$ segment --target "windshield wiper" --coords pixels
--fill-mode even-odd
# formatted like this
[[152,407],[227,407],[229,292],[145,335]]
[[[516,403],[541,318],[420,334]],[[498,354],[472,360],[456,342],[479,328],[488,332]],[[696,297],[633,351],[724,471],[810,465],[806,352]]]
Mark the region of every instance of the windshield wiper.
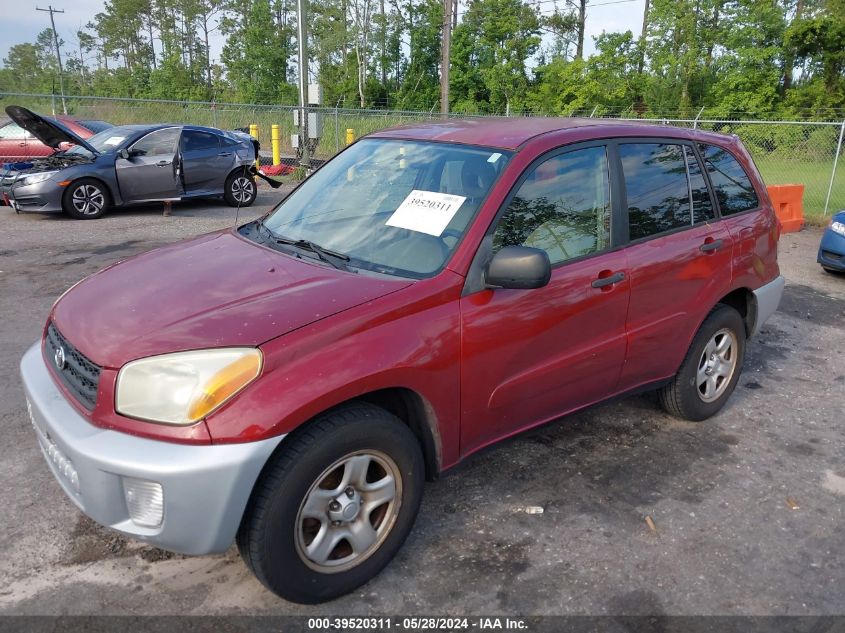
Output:
[[309,250],[316,254],[319,259],[329,264],[338,269],[346,271],[352,271],[345,262],[349,262],[350,258],[348,255],[328,249],[325,249],[312,241],[301,239],[294,239],[273,235],[274,241],[281,244],[291,245],[297,248]]

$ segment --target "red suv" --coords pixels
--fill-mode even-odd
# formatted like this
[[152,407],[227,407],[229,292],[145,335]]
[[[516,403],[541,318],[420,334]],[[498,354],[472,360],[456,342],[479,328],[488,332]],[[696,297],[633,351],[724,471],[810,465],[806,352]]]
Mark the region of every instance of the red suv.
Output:
[[324,165],[265,217],[249,224],[161,248],[109,267],[72,287],[53,306],[41,340],[21,360],[29,410],[48,464],[69,497],[95,521],[160,547],[192,555],[225,551],[235,539],[247,564],[270,590],[292,601],[317,602],[333,598],[364,584],[389,562],[413,527],[424,483],[487,444],[620,394],[655,388],[668,413],[700,421],[721,410],[739,379],[747,340],[777,308],[784,284],[776,262],[779,227],[762,181],[738,138],[674,128],[586,120],[525,118],[435,122],[388,130],[365,137]]

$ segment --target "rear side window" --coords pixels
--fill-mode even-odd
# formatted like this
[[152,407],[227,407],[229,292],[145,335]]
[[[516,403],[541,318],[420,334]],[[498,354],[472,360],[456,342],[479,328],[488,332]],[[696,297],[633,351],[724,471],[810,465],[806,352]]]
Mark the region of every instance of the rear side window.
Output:
[[659,143],[638,143],[634,144],[621,144],[619,148],[627,194],[630,239],[635,240],[692,225],[692,213],[690,201],[690,190],[684,146],[680,145]]
[[182,134],[182,145],[183,151],[209,151],[218,149],[218,139],[217,135],[211,133],[193,130],[185,130]]
[[700,144],[699,149],[704,159],[704,163],[723,216],[730,215],[753,209],[759,207],[759,200],[748,176],[743,168],[735,158],[725,149],[712,145]]
[[545,250],[553,264],[604,250],[610,245],[610,191],[606,147],[600,146],[573,151],[547,159],[534,168],[520,186],[496,229],[493,240],[495,250],[512,245],[528,246]]
[[694,223],[715,219],[715,212],[712,201],[703,176],[700,165],[692,148],[688,146],[684,146],[684,152],[686,156],[691,195],[692,199],[693,217]]

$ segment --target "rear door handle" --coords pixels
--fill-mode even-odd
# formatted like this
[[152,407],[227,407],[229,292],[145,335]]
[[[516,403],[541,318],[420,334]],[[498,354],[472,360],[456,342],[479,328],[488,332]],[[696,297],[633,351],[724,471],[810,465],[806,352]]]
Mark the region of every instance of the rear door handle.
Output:
[[232,154],[232,152],[221,152],[217,155],[221,157],[231,156]]
[[590,285],[594,288],[600,288],[612,285],[620,282],[624,280],[625,276],[624,272],[620,271],[605,277],[600,277],[594,280]]
[[711,252],[715,251],[719,249],[723,246],[723,239],[715,239],[717,240],[707,241],[700,246],[700,252]]
[[169,165],[173,162],[171,161],[163,160],[156,162],[156,165],[161,167]]

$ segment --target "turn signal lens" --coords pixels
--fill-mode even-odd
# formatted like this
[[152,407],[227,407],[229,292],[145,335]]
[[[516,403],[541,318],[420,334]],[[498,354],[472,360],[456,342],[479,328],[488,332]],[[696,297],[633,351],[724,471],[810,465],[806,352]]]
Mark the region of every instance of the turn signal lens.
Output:
[[233,396],[258,376],[261,369],[261,359],[259,354],[245,356],[225,367],[212,376],[200,393],[196,395],[188,410],[188,419],[198,420],[206,416]]

